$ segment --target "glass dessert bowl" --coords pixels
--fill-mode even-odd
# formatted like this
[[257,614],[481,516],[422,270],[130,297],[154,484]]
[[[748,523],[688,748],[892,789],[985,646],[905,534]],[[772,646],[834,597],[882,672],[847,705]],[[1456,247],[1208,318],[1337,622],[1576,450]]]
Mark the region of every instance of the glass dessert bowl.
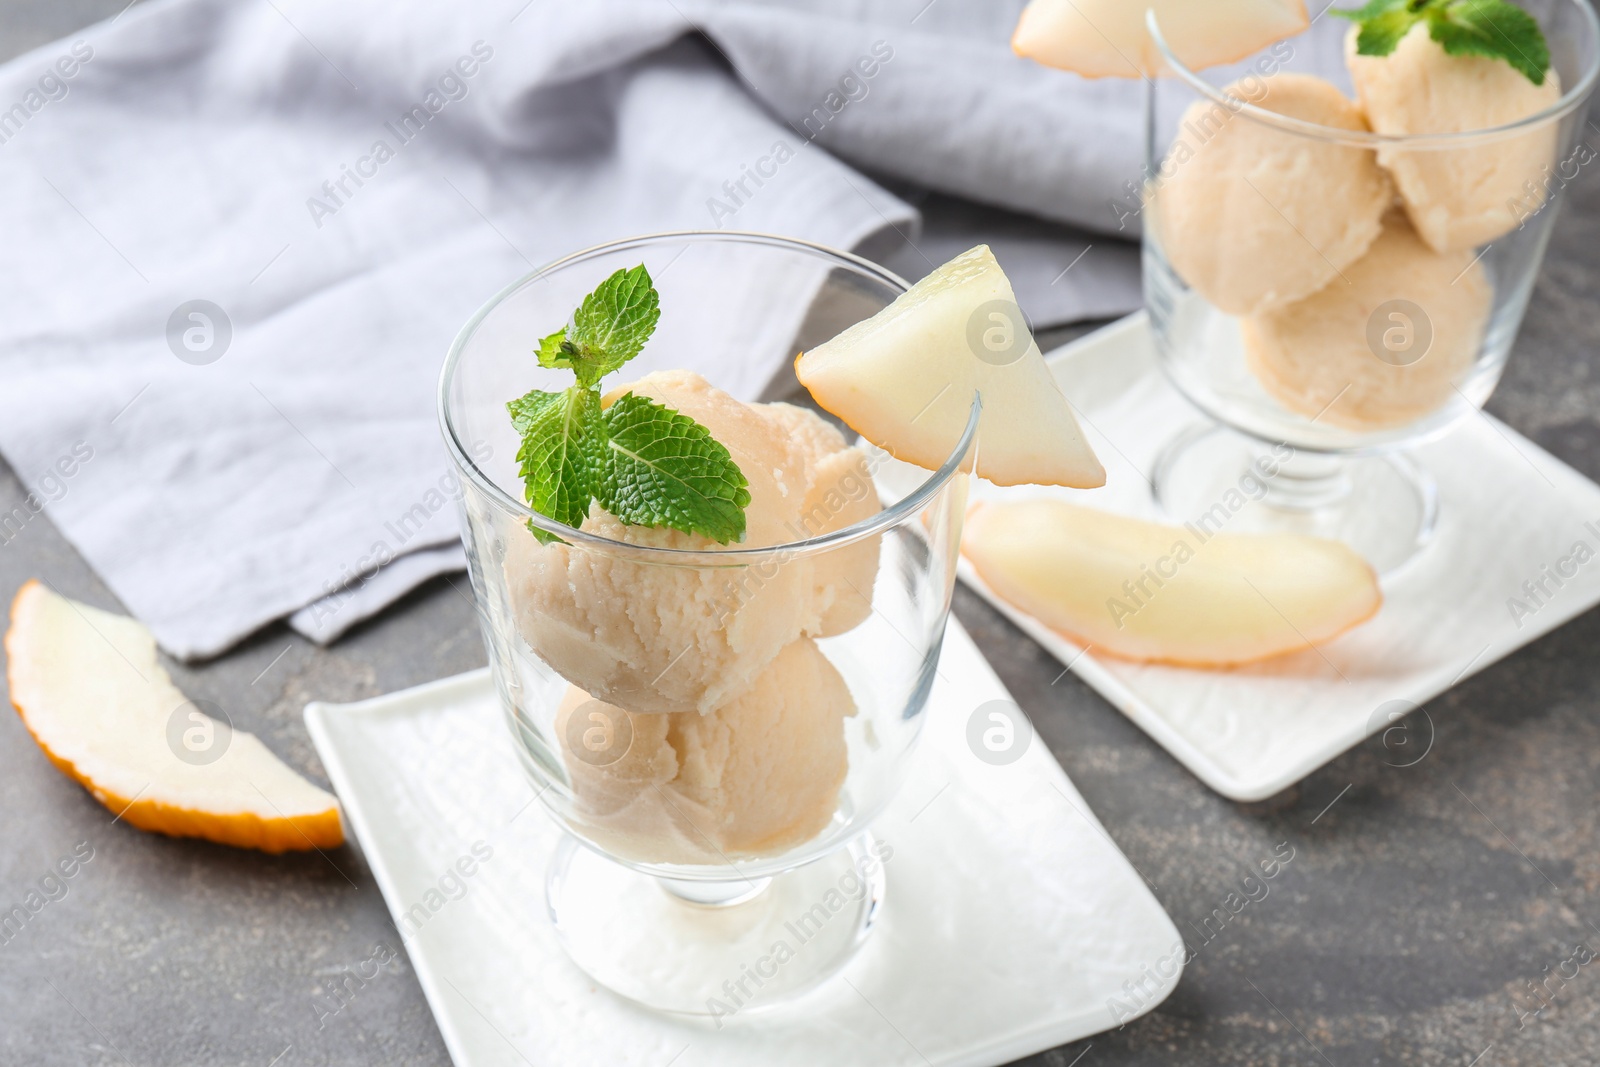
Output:
[[[877,451],[851,446],[833,425],[800,406],[740,402],[717,384],[753,397],[792,356],[879,312],[907,289],[903,281],[864,260],[805,243],[749,233],[670,233],[598,246],[542,268],[503,291],[471,320],[451,348],[441,383],[441,425],[463,482],[464,536],[492,671],[520,758],[544,807],[568,835],[548,868],[548,913],[568,953],[591,977],[619,994],[657,1009],[717,1016],[764,1007],[809,988],[844,965],[874,923],[892,850],[867,832],[902,782],[923,721],[952,594],[965,488],[981,408],[975,402],[959,444],[914,494],[882,509],[872,478]],[[727,543],[674,529],[627,526],[597,508],[575,529],[524,505],[518,433],[507,416],[507,401],[567,382],[534,358],[534,347],[610,275],[643,262],[660,292],[660,328],[625,373],[630,390],[694,418],[725,446],[749,482],[744,537]]]
[[1234,64],[1198,72],[1179,61],[1152,13],[1147,26],[1169,76],[1147,79],[1144,263],[1145,293],[1159,360],[1172,383],[1218,425],[1186,429],[1164,449],[1152,474],[1152,489],[1165,511],[1185,521],[1312,534],[1345,540],[1383,574],[1412,560],[1434,532],[1438,506],[1430,476],[1403,451],[1476,414],[1498,383],[1528,302],[1565,186],[1595,154],[1581,142],[1585,103],[1593,87],[1600,53],[1595,14],[1584,0],[1529,0],[1523,5],[1543,29],[1552,60],[1541,84],[1500,59],[1446,55],[1420,23],[1387,55],[1357,55],[1355,28],[1329,19]]

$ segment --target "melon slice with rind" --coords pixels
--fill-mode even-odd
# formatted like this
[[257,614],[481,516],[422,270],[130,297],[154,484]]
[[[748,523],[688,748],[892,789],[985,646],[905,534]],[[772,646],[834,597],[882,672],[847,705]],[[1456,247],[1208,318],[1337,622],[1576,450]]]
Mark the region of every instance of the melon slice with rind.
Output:
[[1085,76],[1137,78],[1162,74],[1165,64],[1146,28],[1146,12],[1154,8],[1163,37],[1175,55],[1192,70],[1236,62],[1282,39],[1304,31],[1310,24],[1303,0],[1095,0],[1032,0],[1021,16],[1012,39],[1013,50],[1022,57]]
[[961,549],[988,587],[1007,602],[1094,651],[1128,659],[1196,667],[1228,667],[1319,647],[1375,615],[1383,603],[1377,577],[1365,560],[1341,542],[1299,535],[1230,533],[1201,522],[1171,527],[1046,498],[978,505],[967,518]]
[[797,358],[794,372],[818,404],[895,458],[933,471],[943,465],[957,448],[968,423],[974,396],[982,397],[975,472],[999,485],[1046,484],[1090,489],[1104,484],[1105,473],[1047,365],[1017,304],[1012,286],[987,246],[978,246],[942,265],[877,314]]
[[271,852],[331,848],[344,842],[338,801],[284,764],[257,738],[212,717],[174,685],[159,660],[153,635],[136,620],[68,600],[37,581],[28,581],[15,596],[5,643],[10,697],[30,734],[57,768],[81,784],[121,821],[145,830]]

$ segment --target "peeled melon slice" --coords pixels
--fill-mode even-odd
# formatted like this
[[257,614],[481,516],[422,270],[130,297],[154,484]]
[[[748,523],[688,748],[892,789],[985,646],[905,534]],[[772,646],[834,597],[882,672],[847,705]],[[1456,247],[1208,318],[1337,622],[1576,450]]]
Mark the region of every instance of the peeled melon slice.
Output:
[[256,738],[205,715],[174,684],[158,660],[153,636],[137,621],[69,600],[30,580],[17,592],[5,641],[9,694],[27,729],[57,768],[78,782],[123,821],[142,829],[274,852],[334,847],[344,841],[337,799],[287,767]]
[[795,374],[817,402],[864,437],[901,460],[935,470],[950,457],[968,423],[973,397],[982,394],[983,409],[978,434],[977,474],[999,484],[1049,484],[1091,489],[1104,484],[1105,474],[1045,362],[1021,314],[1010,283],[987,246],[978,246],[941,266],[877,314],[796,359]]
[[1240,60],[1279,40],[1306,30],[1310,23],[1302,0],[1032,0],[1021,16],[1011,43],[1015,53],[1043,64],[1089,77],[1136,77],[1158,75],[1163,69],[1162,59],[1145,27],[1146,10],[1154,9],[1165,40],[1185,65],[1196,70]]
[[962,549],[989,587],[1010,603],[1084,645],[1124,658],[1199,667],[1239,665],[1317,646],[1374,616],[1383,599],[1373,569],[1346,545],[1330,540],[1294,535],[1217,533],[1198,525],[1164,526],[1049,499],[979,505],[967,519]]

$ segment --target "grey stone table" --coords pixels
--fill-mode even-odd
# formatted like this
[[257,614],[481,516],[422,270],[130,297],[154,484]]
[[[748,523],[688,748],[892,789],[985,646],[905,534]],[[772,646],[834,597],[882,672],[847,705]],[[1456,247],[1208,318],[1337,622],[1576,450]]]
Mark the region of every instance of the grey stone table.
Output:
[[[1398,770],[1375,744],[1356,748],[1270,802],[1241,807],[1210,792],[1111,707],[974,596],[958,591],[957,610],[1052,750],[1198,953],[1171,998],[1129,1026],[1027,1060],[1040,1067],[1182,1064],[1250,1065],[1590,1065],[1600,1062],[1600,966],[1586,966],[1541,1003],[1531,991],[1583,945],[1600,949],[1600,670],[1600,613],[1591,612],[1428,705],[1434,745],[1422,763]],[[0,911],[21,900],[75,847],[93,856],[0,951],[0,1065],[446,1064],[448,1057],[369,871],[356,848],[275,858],[130,830],[49,765],[14,717],[0,717]],[[437,581],[328,651],[276,629],[207,667],[175,671],[191,695],[215,701],[296,768],[325,781],[300,717],[306,701],[364,698],[476,667],[485,662],[463,579]],[[1591,478],[1600,476],[1600,383],[1590,371],[1600,332],[1593,292],[1600,279],[1600,179],[1586,171],[1575,186],[1507,378],[1490,408]],[[0,598],[38,574],[69,594],[111,608],[115,601],[43,518],[0,549]],[[8,56],[117,11],[123,0],[7,0],[0,8],[0,39]],[[1296,851],[1268,895],[1232,914],[1224,905],[1247,871],[1285,841]],[[382,947],[396,950],[398,961],[334,1001],[333,985]],[[15,477],[0,465],[0,511],[23,495]]]

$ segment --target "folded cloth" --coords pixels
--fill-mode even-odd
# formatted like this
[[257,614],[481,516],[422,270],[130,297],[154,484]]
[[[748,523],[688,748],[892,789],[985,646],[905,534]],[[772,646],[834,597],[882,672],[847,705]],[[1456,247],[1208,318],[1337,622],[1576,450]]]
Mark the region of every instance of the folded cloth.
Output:
[[[61,531],[173,656],[214,656],[267,622],[293,615],[295,629],[326,641],[458,559],[456,516],[434,413],[437,372],[454,333],[487,297],[536,265],[586,245],[637,232],[714,227],[787,233],[846,248],[888,232],[927,270],[951,249],[920,249],[917,211],[857,168],[1063,222],[1113,231],[1119,185],[1137,171],[1137,85],[1083,82],[1018,61],[1005,45],[1021,1],[751,3],[678,0],[519,0],[453,6],[418,0],[150,0],[75,39],[34,51],[0,70],[0,305],[0,449]],[[1020,287],[1065,315],[1117,313],[1138,302],[1134,271],[1094,265],[1102,248],[1051,280],[1092,239],[1045,227],[1036,242],[1016,233]]]
[[336,640],[360,622],[384,609],[429,579],[468,569],[465,552],[458,540],[438,547],[419,549],[396,557],[387,563],[378,563],[372,572],[359,574],[336,592],[318,600],[287,617],[288,625],[299,634],[319,644],[326,645]]

